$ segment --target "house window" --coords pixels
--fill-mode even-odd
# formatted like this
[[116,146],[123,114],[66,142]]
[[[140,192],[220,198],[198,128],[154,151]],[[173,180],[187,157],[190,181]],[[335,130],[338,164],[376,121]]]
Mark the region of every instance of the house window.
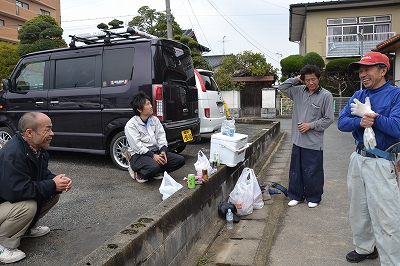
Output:
[[348,24],[352,24],[357,23],[357,18],[355,17],[353,18],[342,18],[328,19],[327,22],[328,25],[333,25]]
[[50,16],[50,12],[42,9],[40,9],[40,14],[46,15]]
[[[378,15],[374,16],[364,16],[348,18],[327,18],[327,34],[326,38],[327,42],[327,57],[358,56],[365,51],[368,51],[375,48],[376,44],[393,36],[394,34],[391,30],[391,15]],[[361,52],[361,42],[364,45]]]
[[19,1],[16,1],[16,6],[22,7],[26,9],[29,9],[29,4]]
[[364,17],[360,17],[360,23],[365,23],[382,22],[389,22],[391,21],[391,17],[390,15],[386,15],[384,16],[378,16]]
[[[385,15],[383,16],[374,16],[354,18],[343,18],[327,19],[327,36],[336,36],[343,35],[343,39],[349,39],[352,35],[355,39],[358,34],[362,34],[366,35],[366,39],[372,40],[383,39],[383,40],[388,38],[387,35],[391,30],[391,15]],[[351,22],[352,25],[347,25]],[[360,21],[357,23],[356,21]],[[334,25],[336,26],[329,26]]]
[[5,26],[4,20],[1,20],[0,18],[0,26]]
[[18,30],[20,30],[21,29],[23,25],[18,24],[20,25],[18,25]]

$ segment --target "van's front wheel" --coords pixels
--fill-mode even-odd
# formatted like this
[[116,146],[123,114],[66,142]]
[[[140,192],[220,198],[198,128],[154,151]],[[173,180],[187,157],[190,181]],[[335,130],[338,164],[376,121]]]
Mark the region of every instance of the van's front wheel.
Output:
[[129,163],[126,157],[125,156],[125,151],[127,151],[129,147],[129,144],[125,135],[123,131],[115,135],[112,140],[110,144],[110,155],[113,162],[120,170],[124,170],[127,171],[128,169]]
[[6,127],[0,127],[0,149],[5,145],[7,141],[8,141],[12,138],[14,134],[12,130],[10,128]]

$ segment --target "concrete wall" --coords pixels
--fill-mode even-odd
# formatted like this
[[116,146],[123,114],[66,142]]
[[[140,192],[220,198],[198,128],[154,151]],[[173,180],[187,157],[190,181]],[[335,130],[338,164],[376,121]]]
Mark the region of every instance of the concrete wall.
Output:
[[79,266],[96,265],[118,266],[127,265],[144,265],[148,266],[171,265],[178,265],[186,259],[194,244],[206,231],[210,229],[218,218],[217,208],[220,201],[226,201],[244,167],[255,168],[263,160],[259,160],[268,148],[274,139],[280,132],[280,123],[262,120],[256,121],[252,120],[243,122],[268,123],[267,130],[260,134],[249,147],[246,151],[245,160],[234,167],[221,166],[217,173],[211,175],[208,183],[189,190],[180,190],[151,210],[135,223],[121,231],[75,265]]

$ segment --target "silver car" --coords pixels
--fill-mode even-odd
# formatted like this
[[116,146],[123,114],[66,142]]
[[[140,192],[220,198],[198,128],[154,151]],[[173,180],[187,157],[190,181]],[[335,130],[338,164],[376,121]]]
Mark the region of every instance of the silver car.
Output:
[[200,133],[202,134],[215,132],[221,128],[222,121],[226,119],[226,116],[222,94],[218,88],[217,84],[213,76],[214,73],[212,71],[200,69],[195,69],[196,82],[196,86],[198,90],[198,107],[200,122]]

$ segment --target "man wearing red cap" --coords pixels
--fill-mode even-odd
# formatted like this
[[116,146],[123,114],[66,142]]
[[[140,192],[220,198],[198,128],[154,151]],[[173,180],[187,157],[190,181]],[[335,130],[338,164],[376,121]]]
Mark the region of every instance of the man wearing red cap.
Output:
[[365,89],[357,91],[349,101],[345,108],[341,111],[338,121],[338,129],[345,132],[351,132],[356,142],[355,152],[351,154],[347,179],[350,201],[350,222],[353,234],[353,242],[355,246],[355,250],[347,254],[346,259],[350,262],[359,262],[366,259],[376,259],[379,253],[381,265],[400,265],[400,193],[397,175],[396,154],[391,152],[391,146],[400,141],[400,89],[390,84],[386,77],[387,73],[390,68],[389,60],[387,56],[378,52],[369,52],[359,61],[350,64],[350,68],[357,71],[360,79]]

